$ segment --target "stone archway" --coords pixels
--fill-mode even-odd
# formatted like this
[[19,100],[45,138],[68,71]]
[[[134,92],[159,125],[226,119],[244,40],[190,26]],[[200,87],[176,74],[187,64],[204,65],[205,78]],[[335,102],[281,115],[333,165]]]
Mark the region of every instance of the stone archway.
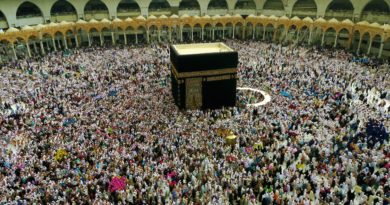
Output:
[[370,22],[387,23],[389,18],[390,8],[388,4],[383,0],[371,0],[364,8],[362,12],[361,19],[363,19]]
[[76,10],[72,4],[67,1],[65,1],[57,0],[53,5],[50,12],[51,16],[51,21],[54,22],[68,21],[72,22],[73,21],[77,21],[77,14]]
[[273,25],[269,23],[269,25],[268,23],[265,27],[265,35],[263,36],[263,40],[267,41],[268,42],[272,42],[274,33],[275,31],[274,25]]
[[208,5],[207,10],[209,15],[223,15],[227,14],[228,9],[228,5],[226,1],[227,0],[211,0]]
[[362,37],[361,42],[360,52],[358,53],[364,54],[362,53],[367,53],[369,47],[370,41],[370,34],[367,32],[365,32]]
[[317,14],[317,6],[314,0],[297,0],[294,5],[293,8],[291,17],[292,16],[297,16],[302,19],[306,17],[316,18]]
[[332,0],[328,6],[326,10],[325,17],[325,19],[330,20],[328,19],[335,18],[340,21],[347,19],[353,20],[353,15],[354,9],[353,4],[349,1],[351,0]]
[[171,7],[168,1],[166,0],[152,0],[149,5],[148,11],[149,15],[153,15],[157,16],[164,15],[170,16],[171,14]]
[[255,0],[237,0],[236,4],[235,5],[235,13],[240,13],[238,14],[245,15],[256,14],[256,5],[254,1]]
[[255,29],[254,25],[250,22],[249,21],[246,25],[246,31],[245,36],[246,34],[246,39],[254,39],[255,35],[255,31],[253,30]]
[[136,17],[141,15],[141,10],[138,4],[135,0],[121,0],[117,7],[117,17],[122,19],[126,19],[128,17]]
[[323,41],[323,46],[328,47],[333,47],[335,46],[335,42],[336,36],[337,35],[336,30],[332,27],[328,28],[325,32],[324,39],[323,38],[324,43]]
[[240,22],[239,22],[235,24],[234,29],[234,37],[232,38],[239,39],[243,39],[246,37],[243,35],[246,35],[242,32],[244,32],[244,25]]
[[262,39],[264,32],[264,25],[260,23],[257,23],[255,26],[255,39]]
[[349,31],[345,28],[344,28],[340,30],[338,34],[338,40],[337,45],[338,45],[343,48],[348,49],[349,49],[350,35]]
[[158,27],[156,25],[152,25],[148,28],[149,34],[149,42],[158,42]]
[[54,50],[53,38],[50,34],[46,33],[44,33],[43,35],[42,33],[41,39],[44,49],[45,53],[47,53],[53,50]]
[[185,24],[184,26],[183,24],[182,31],[182,41],[186,42],[190,42],[192,39],[192,28],[189,24]]
[[227,22],[229,23],[226,23],[225,28],[225,38],[232,38],[233,30],[233,24],[231,22]]
[[[23,3],[18,7],[16,15],[17,20],[21,20],[28,19],[30,25],[31,24],[43,24],[44,22],[43,13],[39,7],[35,4],[28,1],[27,1]],[[17,23],[16,27],[17,26],[22,26],[26,24],[22,22],[21,23]]]
[[39,48],[38,43],[39,45],[39,38],[36,36],[31,36],[28,38],[28,42],[26,42],[26,46],[28,46],[28,50],[30,50],[30,54],[33,56],[37,56],[40,55],[40,52],[38,48]]
[[168,42],[170,41],[169,36],[169,26],[167,25],[162,25],[160,28],[160,40],[163,42]]
[[300,28],[298,32],[300,34],[297,36],[297,40],[296,40],[298,45],[304,45],[309,43],[310,34],[310,30],[308,26],[307,27],[306,25],[301,28]]
[[214,40],[220,40],[224,39],[225,31],[224,32],[224,27],[222,23],[219,22],[215,24],[214,29]]
[[382,56],[390,56],[390,37],[386,39],[385,38],[382,54],[383,52]]
[[135,30],[136,36],[135,34],[136,40],[136,44],[142,43],[146,43],[147,41],[147,39],[146,34],[147,36],[146,28],[144,26],[140,26]]
[[293,42],[298,43],[299,34],[298,34],[300,31],[296,25],[292,25],[288,26],[286,33],[285,40],[285,41],[289,42]]
[[200,24],[198,23],[196,24],[195,24],[193,28],[194,36],[194,41],[201,41],[202,37],[201,39],[202,32],[202,28]]
[[275,32],[273,37],[273,41],[280,43],[281,43],[285,40],[286,36],[286,29],[284,25],[282,24],[281,24],[277,26],[276,32]]
[[[129,26],[125,28],[124,33],[125,34],[123,38],[124,43],[131,44],[136,42],[136,34],[135,29],[131,26]],[[125,39],[126,37],[126,41]]]
[[62,34],[60,31],[57,31],[54,35],[54,39],[55,43],[54,41],[55,47],[58,49],[56,50],[61,50],[65,49],[64,38],[63,32]]
[[14,57],[14,55],[11,43],[5,40],[0,40],[0,65],[7,62],[11,61]]
[[85,30],[80,28],[80,29],[77,30],[77,35],[79,46],[87,46],[89,44],[88,39],[88,31]]
[[179,15],[187,14],[192,16],[196,15],[200,15],[200,6],[197,0],[181,0],[179,4]]
[[89,31],[90,38],[91,42],[91,45],[100,45],[100,32],[95,28],[91,28]]
[[381,44],[382,38],[378,33],[377,35],[375,35],[372,39],[371,46],[369,46],[367,53],[372,55],[376,56],[378,55]]
[[352,43],[351,47],[353,51],[357,51],[359,49],[360,35],[361,35],[359,31],[357,30],[356,29],[353,33],[352,38]]
[[0,29],[5,29],[9,27],[7,19],[3,12],[0,10]]
[[212,40],[212,25],[209,23],[208,23],[204,25],[203,36],[203,40],[207,41]]
[[89,0],[87,4],[85,5],[84,10],[84,19],[88,21],[92,19],[100,20],[104,18],[109,19],[109,13],[108,8],[105,3],[100,0]]
[[112,45],[113,42],[111,41],[113,41],[112,38],[111,30],[109,28],[105,27],[101,30],[102,39],[100,40],[102,40],[102,44],[105,45],[105,44]]
[[269,16],[273,15],[277,16],[281,16],[285,15],[285,8],[282,0],[266,0],[266,1],[263,7],[263,11],[262,14]]

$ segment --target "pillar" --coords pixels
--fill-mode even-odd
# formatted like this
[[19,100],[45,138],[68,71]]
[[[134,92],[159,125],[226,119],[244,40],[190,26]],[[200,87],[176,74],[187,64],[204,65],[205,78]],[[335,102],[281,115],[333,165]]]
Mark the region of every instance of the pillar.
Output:
[[88,44],[88,45],[90,48],[91,44],[90,34],[91,33],[87,32]]
[[127,45],[127,37],[125,29],[123,32],[124,40],[125,45]]
[[324,31],[323,33],[321,42],[321,46],[323,46],[324,45],[325,33]]
[[357,52],[358,54],[360,51],[360,49],[362,41],[362,36],[360,36],[358,45]]
[[50,49],[49,40],[47,40],[46,43],[47,50],[50,52]]
[[138,35],[136,30],[135,39],[137,45],[138,43]]
[[367,54],[370,54],[371,49],[372,45],[373,37],[370,38],[369,46],[367,52]]
[[183,42],[183,26],[180,26],[180,41]]
[[57,45],[60,50],[62,48],[60,39],[57,39]]
[[65,34],[63,37],[64,45],[65,49],[68,49],[66,38]]
[[203,42],[204,38],[204,27],[201,27],[201,39]]
[[235,37],[235,26],[233,24],[232,29],[233,29],[232,36],[233,40]]
[[33,43],[35,53],[38,54],[38,51],[37,46],[35,41],[34,44]]
[[265,41],[266,35],[266,27],[263,26],[263,41]]
[[353,33],[350,33],[349,35],[347,48],[350,49],[352,44],[353,36],[354,38]]
[[31,58],[31,52],[28,41],[27,40],[26,45],[29,58],[30,56]]
[[311,42],[312,34],[312,29],[309,29],[309,36],[308,43],[310,46]]
[[223,26],[222,35],[222,39],[225,39],[225,26]]
[[43,42],[41,38],[40,43],[40,47],[42,55],[45,55],[45,52]]
[[112,31],[111,30],[112,44],[115,45],[116,44],[114,32]]
[[177,5],[173,6],[171,6],[171,14],[175,14],[178,15],[179,13],[179,5],[175,6]]
[[[284,38],[279,38],[279,41],[282,42],[282,40],[287,39],[288,41],[288,36],[289,32],[288,34],[288,29],[285,29],[284,36],[281,36]],[[295,32],[294,31],[294,33],[295,33]]]
[[275,29],[273,34],[272,41],[275,41],[276,39],[278,29]]
[[58,51],[57,50],[54,37],[52,37],[52,42],[54,50],[54,51]]
[[382,39],[381,42],[378,54],[378,58],[381,58],[383,50],[384,45],[384,41]]
[[100,45],[103,46],[104,40],[103,42],[103,37],[102,32],[99,32],[100,40]]
[[173,28],[169,27],[169,42],[172,42],[172,29]]
[[215,38],[215,27],[216,26],[212,27],[212,39],[214,42]]
[[299,29],[297,33],[297,38],[296,39],[297,43],[299,43],[300,31],[302,30]]
[[146,30],[147,36],[147,43],[151,43],[150,42],[149,29],[149,27],[147,31]]
[[244,26],[242,26],[242,39],[246,39],[245,33],[247,32],[245,32],[246,28],[245,26]]
[[336,47],[337,45],[338,37],[338,33],[336,33],[335,39],[333,47]]
[[77,49],[79,46],[79,42],[77,33],[75,33],[74,37],[75,35],[75,41]]
[[15,60],[17,60],[18,59],[16,53],[14,44],[12,42],[12,48]]
[[194,41],[194,34],[193,27],[191,27],[191,41]]
[[255,39],[255,26],[252,26],[252,39]]
[[160,36],[161,32],[160,28],[158,28],[158,42],[161,42]]

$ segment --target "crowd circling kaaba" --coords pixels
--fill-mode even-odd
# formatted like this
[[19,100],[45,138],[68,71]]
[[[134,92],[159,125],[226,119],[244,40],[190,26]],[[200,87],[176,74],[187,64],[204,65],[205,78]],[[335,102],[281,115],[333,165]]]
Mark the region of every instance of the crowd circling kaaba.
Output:
[[[214,204],[390,204],[390,181],[389,110],[379,102],[389,87],[390,78],[389,65],[385,63],[373,67],[353,61],[353,55],[343,51],[289,46],[250,41],[226,40],[226,44],[238,52],[239,58],[237,86],[264,90],[273,98],[267,105],[256,107],[246,107],[244,103],[253,103],[264,98],[248,91],[238,91],[237,102],[240,106],[211,110],[178,110],[171,95],[169,45],[160,44],[119,47],[98,47],[73,49],[66,53],[54,52],[42,58],[15,61],[4,65],[0,70],[0,204]],[[217,133],[221,127],[227,128],[237,136],[237,142],[232,146],[228,145]]]

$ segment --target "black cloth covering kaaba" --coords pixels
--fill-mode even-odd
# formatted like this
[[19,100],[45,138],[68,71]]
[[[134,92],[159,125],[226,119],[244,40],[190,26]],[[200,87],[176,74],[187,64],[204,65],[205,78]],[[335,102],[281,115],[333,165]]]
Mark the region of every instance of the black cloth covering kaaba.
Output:
[[171,68],[172,92],[175,102],[179,108],[188,109],[194,108],[207,109],[213,109],[225,107],[235,106],[236,100],[236,94],[238,53],[234,51],[230,51],[211,53],[192,54],[180,55],[172,45],[170,51]]

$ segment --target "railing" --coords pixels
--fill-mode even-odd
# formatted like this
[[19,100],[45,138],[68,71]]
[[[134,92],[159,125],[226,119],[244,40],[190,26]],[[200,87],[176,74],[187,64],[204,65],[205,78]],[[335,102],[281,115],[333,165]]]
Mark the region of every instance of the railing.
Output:
[[189,10],[180,10],[179,8],[179,12],[178,12],[180,16],[186,14],[187,14],[191,16],[198,15],[200,15],[200,11],[199,9]]
[[117,13],[121,13],[134,12],[141,12],[140,9],[118,9]]
[[109,13],[109,11],[107,10],[87,10],[83,13],[87,14],[102,13]]
[[374,21],[380,23],[390,23],[390,14],[386,12],[363,12],[361,18],[362,19],[369,21]]
[[301,18],[306,17],[316,17],[317,15],[317,11],[313,11],[309,10],[308,11],[302,10],[296,10],[292,12],[292,16],[297,16]]
[[53,16],[58,16],[73,15],[77,15],[77,13],[75,12],[54,12],[50,15]]
[[348,19],[353,20],[353,11],[349,10],[340,10],[336,11],[330,11],[326,12],[325,17],[327,19],[335,18],[339,20],[341,20]]
[[57,15],[53,16],[49,19],[51,19],[51,22],[57,22],[66,21],[70,22],[77,21],[77,14],[67,14],[69,15],[63,14],[65,15]]
[[228,9],[226,8],[222,8],[224,9],[208,9],[208,14],[211,15],[218,15],[216,14],[220,15],[224,15],[227,14]]
[[17,16],[17,19],[19,19],[32,18],[37,17],[42,17],[42,15],[40,14],[33,14],[35,15],[31,14],[29,15],[27,15]]

